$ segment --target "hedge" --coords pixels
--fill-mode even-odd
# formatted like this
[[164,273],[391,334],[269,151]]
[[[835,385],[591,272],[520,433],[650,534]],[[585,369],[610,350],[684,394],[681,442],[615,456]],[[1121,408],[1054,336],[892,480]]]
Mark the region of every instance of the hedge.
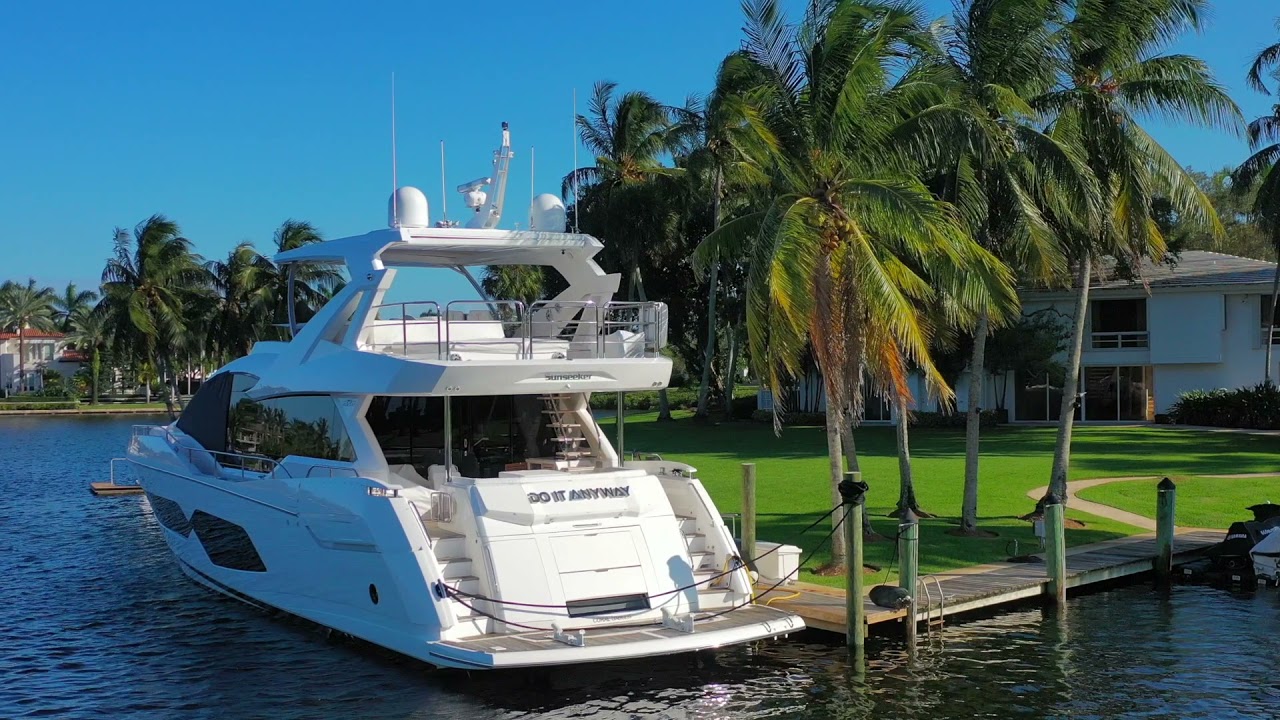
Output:
[[1273,384],[1264,384],[1234,389],[1197,390],[1184,393],[1178,397],[1168,412],[1169,420],[1177,424],[1237,428],[1264,429],[1280,429],[1280,388]]
[[[753,386],[738,386],[734,388],[733,417],[749,418],[756,405],[757,388]],[[699,389],[695,387],[668,388],[667,395],[671,410],[696,410]],[[658,391],[637,391],[625,393],[625,405],[627,410],[649,411],[659,409]],[[613,411],[617,408],[616,394],[611,392],[604,393],[599,392],[591,394],[590,403],[591,409]]]
[[0,413],[8,411],[58,410],[67,410],[78,408],[78,403],[72,401],[50,402],[28,402],[2,401],[0,404]]

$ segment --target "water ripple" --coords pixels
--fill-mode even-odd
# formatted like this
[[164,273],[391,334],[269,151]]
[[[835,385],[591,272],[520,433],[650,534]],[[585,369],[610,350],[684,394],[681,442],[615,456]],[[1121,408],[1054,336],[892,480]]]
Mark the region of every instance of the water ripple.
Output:
[[910,656],[895,642],[875,638],[864,673],[850,666],[841,644],[815,634],[799,634],[788,641],[715,653],[532,672],[474,673],[443,671],[361,645],[331,642],[312,628],[273,618],[201,589],[181,575],[141,497],[92,498],[85,485],[107,477],[107,459],[122,453],[133,418],[0,418],[0,457],[6,461],[0,489],[0,718],[379,718],[392,719],[657,718],[713,720],[724,718],[1116,718],[1250,718],[1274,716],[1280,693],[1274,673],[1280,650],[1280,601],[1276,593],[1230,594],[1199,588],[1179,588],[1167,597],[1136,587],[1073,600],[1065,616],[1023,610],[951,627]]

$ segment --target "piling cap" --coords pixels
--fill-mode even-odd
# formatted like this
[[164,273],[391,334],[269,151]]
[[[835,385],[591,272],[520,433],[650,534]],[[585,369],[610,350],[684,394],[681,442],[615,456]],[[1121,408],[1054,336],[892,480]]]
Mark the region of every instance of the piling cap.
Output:
[[1175,483],[1168,477],[1164,477],[1158,484],[1157,488],[1161,491],[1170,491],[1176,489]]
[[1063,504],[1061,497],[1052,491],[1048,491],[1041,501],[1042,506],[1059,505]]
[[900,524],[905,525],[911,525],[918,524],[919,520],[918,516],[913,511],[909,506],[903,510],[900,516]]

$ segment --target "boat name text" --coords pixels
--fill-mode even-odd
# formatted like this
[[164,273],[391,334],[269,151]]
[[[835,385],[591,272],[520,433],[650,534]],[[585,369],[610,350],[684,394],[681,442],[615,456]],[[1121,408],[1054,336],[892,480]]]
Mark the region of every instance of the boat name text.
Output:
[[548,381],[567,381],[590,380],[593,376],[589,373],[547,373],[544,378]]
[[526,494],[530,504],[570,501],[615,498],[625,498],[630,497],[630,486],[625,486],[615,487],[591,488],[565,490],[546,492],[530,492]]

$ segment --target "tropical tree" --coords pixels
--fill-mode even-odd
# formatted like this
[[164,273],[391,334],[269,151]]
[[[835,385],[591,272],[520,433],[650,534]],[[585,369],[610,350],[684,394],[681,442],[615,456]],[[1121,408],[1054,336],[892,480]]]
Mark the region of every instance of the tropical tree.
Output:
[[1075,0],[1074,13],[1063,30],[1065,63],[1061,85],[1035,99],[1034,106],[1051,117],[1050,133],[1062,142],[1080,148],[1101,192],[1098,222],[1085,223],[1065,214],[1057,216],[1073,268],[1076,305],[1049,493],[1064,499],[1090,284],[1094,262],[1109,254],[1140,269],[1139,257],[1162,258],[1167,243],[1153,217],[1153,198],[1165,197],[1181,218],[1221,233],[1221,227],[1211,203],[1186,171],[1141,127],[1140,118],[1154,116],[1209,127],[1234,129],[1241,123],[1239,110],[1200,58],[1158,52],[1187,29],[1199,29],[1208,0]]
[[[342,272],[335,266],[326,264],[300,264],[294,270],[295,285],[294,289],[295,319],[302,323],[310,318],[327,300],[326,294],[343,282]],[[274,252],[279,253],[323,241],[321,233],[308,222],[288,219],[277,228],[273,237]],[[288,323],[288,273],[286,268],[280,268],[269,261],[263,269],[263,282],[271,288],[271,316],[276,324]]]
[[102,292],[111,314],[112,337],[119,346],[137,345],[133,358],[140,368],[145,362],[149,374],[163,377],[166,371],[171,382],[170,393],[177,396],[174,368],[179,339],[188,323],[186,309],[195,298],[209,296],[210,277],[188,239],[182,236],[177,224],[158,213],[137,225],[132,234],[117,228],[114,255],[108,261],[102,277]]
[[70,332],[66,338],[68,344],[82,353],[88,353],[90,357],[90,373],[91,403],[97,405],[99,397],[99,386],[101,371],[101,350],[107,346],[110,340],[108,320],[105,312],[92,309],[79,308],[71,320]]
[[[1097,192],[1079,153],[1040,129],[1039,119],[1029,100],[1053,88],[1059,66],[1056,33],[1064,18],[1066,0],[962,0],[955,3],[953,24],[936,23],[934,33],[939,50],[938,61],[952,76],[956,102],[923,112],[920,122],[935,127],[926,137],[939,136],[947,139],[934,183],[940,195],[960,208],[971,236],[1025,278],[1051,283],[1066,269],[1058,241],[1043,213],[1050,211],[1073,216],[1088,216],[1095,211]],[[984,352],[994,321],[989,311],[981,308],[971,329],[966,422],[966,457],[960,531],[977,535],[980,425],[984,386]]]
[[[692,97],[682,109],[675,111],[677,122],[671,131],[678,144],[678,153],[687,172],[684,176],[684,184],[695,205],[705,203],[710,205],[710,233],[718,229],[725,215],[724,206],[728,188],[735,187],[739,198],[749,199],[748,187],[765,180],[757,162],[774,143],[769,131],[760,122],[760,118],[745,96],[745,92],[762,79],[752,72],[754,65],[732,55],[723,62],[717,74],[715,88],[708,98]],[[722,262],[714,261],[710,263],[707,299],[707,331],[695,417],[706,418],[718,336],[716,311]]]
[[[1264,384],[1272,384],[1272,352],[1277,318],[1275,309],[1280,301],[1280,172],[1275,171],[1280,155],[1280,105],[1273,105],[1271,113],[1259,117],[1250,122],[1247,133],[1252,153],[1232,174],[1232,185],[1238,195],[1252,194],[1251,213],[1271,246],[1277,265],[1272,287],[1268,333],[1264,340],[1265,354]],[[1280,63],[1280,42],[1266,48],[1259,53],[1252,64],[1247,76],[1249,86],[1264,94],[1270,94],[1264,74],[1275,78],[1275,69]]]
[[542,268],[538,266],[498,265],[486,267],[481,282],[481,287],[489,298],[500,300],[513,300],[521,302],[527,307],[545,296],[545,281]]
[[[225,361],[249,353],[253,343],[269,332],[276,298],[275,290],[276,268],[269,260],[256,251],[251,242],[242,242],[232,249],[225,260],[214,260],[206,263],[205,267],[213,287],[219,295],[217,321],[210,329],[214,332],[210,340]],[[180,339],[184,333],[179,333],[174,339]]]
[[[704,266],[722,256],[745,257],[749,266],[747,327],[752,360],[775,399],[775,429],[779,430],[786,395],[810,346],[823,373],[827,402],[827,435],[833,503],[841,502],[837,487],[842,475],[842,438],[846,406],[860,416],[864,368],[883,397],[910,398],[906,365],[914,363],[938,394],[951,396],[927,353],[931,331],[920,309],[934,297],[934,284],[946,277],[966,278],[961,286],[966,307],[991,302],[1011,307],[1016,301],[1009,271],[965,234],[952,207],[936,198],[919,178],[923,149],[937,144],[911,134],[910,120],[926,108],[945,101],[946,93],[933,69],[908,59],[931,45],[922,17],[913,8],[849,2],[814,3],[799,26],[788,25],[777,0],[757,0],[746,5],[745,60],[756,64],[766,80],[752,92],[764,126],[778,143],[768,158],[770,185],[763,209],[726,223],[698,246],[698,261]],[[833,544],[833,564],[844,564],[844,543]]]
[[67,285],[62,295],[55,298],[53,302],[54,312],[54,318],[58,323],[61,331],[68,332],[72,330],[75,318],[79,315],[89,311],[98,298],[98,294],[91,290],[79,290],[76,284],[72,282]]
[[[562,181],[562,195],[567,198],[573,194],[573,212],[576,218],[596,216],[601,218],[599,234],[609,242],[606,248],[626,275],[628,300],[647,300],[640,268],[643,256],[659,238],[671,235],[660,228],[664,224],[675,224],[670,202],[655,199],[654,195],[666,189],[655,186],[655,179],[680,174],[662,163],[663,159],[672,149],[676,138],[671,132],[670,110],[645,92],[630,91],[615,99],[616,83],[600,82],[595,85],[587,114],[575,117],[580,139],[595,156],[595,165],[573,169]],[[665,389],[660,392],[660,419],[671,419]]]
[[18,361],[19,367],[18,379],[20,392],[27,389],[25,338],[28,330],[51,332],[56,329],[53,304],[55,297],[52,288],[38,286],[34,279],[28,279],[25,286],[8,280],[0,288],[0,328],[16,333],[19,341]]

